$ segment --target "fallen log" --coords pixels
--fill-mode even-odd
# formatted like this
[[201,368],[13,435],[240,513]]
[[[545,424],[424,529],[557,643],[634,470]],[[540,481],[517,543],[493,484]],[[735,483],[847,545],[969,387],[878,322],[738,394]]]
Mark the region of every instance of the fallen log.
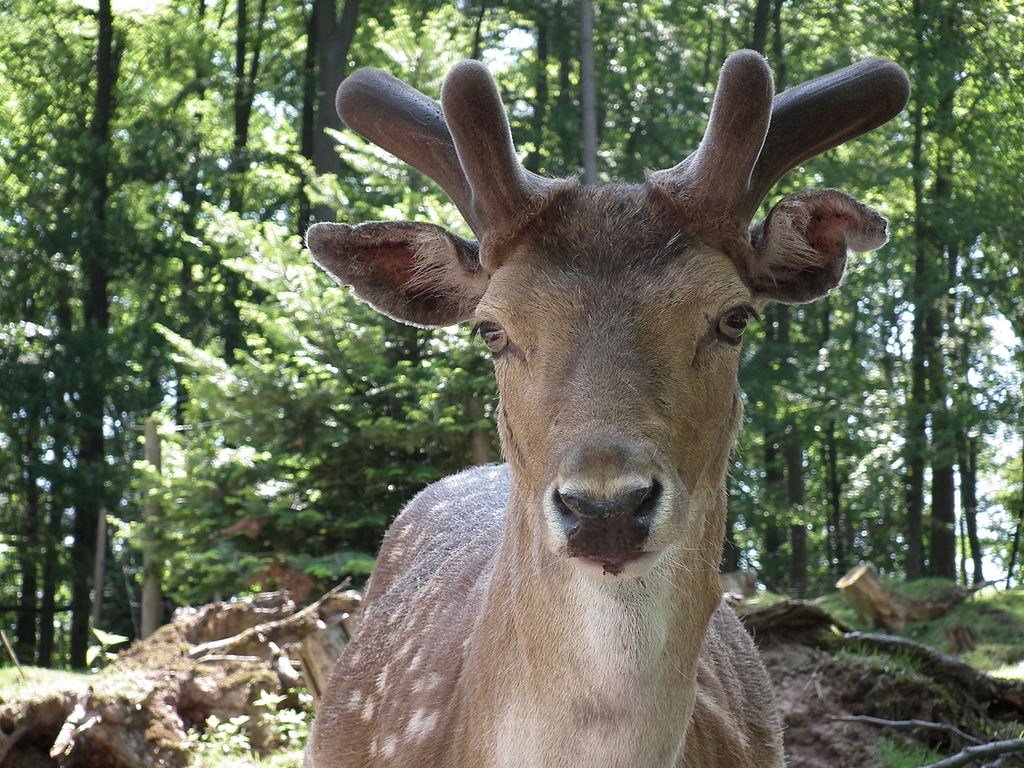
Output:
[[[253,598],[176,611],[172,621],[119,655],[109,667],[87,678],[89,688],[80,679],[58,680],[40,670],[27,669],[28,680],[17,681],[0,695],[0,763],[7,765],[65,765],[77,768],[182,768],[192,760],[189,731],[202,732],[210,715],[225,721],[245,715],[248,743],[256,753],[281,745],[282,731],[266,727],[264,694],[288,694],[300,676],[291,659],[302,639],[324,634],[322,628],[342,633],[359,601],[358,593],[346,593],[343,583],[305,610],[297,612],[289,592],[270,593]],[[190,654],[194,638],[203,638],[201,654]],[[216,635],[232,629],[229,637]]]
[[309,635],[329,625],[340,624],[353,615],[361,603],[361,594],[347,588],[350,582],[346,580],[300,611],[286,617],[252,626],[235,635],[197,645],[188,652],[189,658],[200,659],[210,654],[232,654],[257,656],[269,659],[274,655],[269,643],[273,642],[279,646],[301,642]]
[[781,643],[799,643],[822,647],[828,644],[828,638],[835,638],[838,633],[849,632],[852,628],[841,622],[819,607],[807,602],[795,600],[785,600],[751,609],[741,605],[733,606],[746,629],[752,635],[759,646]]
[[992,677],[954,656],[942,653],[924,644],[902,637],[874,633],[850,632],[843,635],[843,642],[850,647],[860,647],[911,658],[918,664],[922,672],[937,680],[951,681],[964,690],[970,691],[977,700],[985,702],[995,715],[1002,718],[1024,720],[1024,681]]

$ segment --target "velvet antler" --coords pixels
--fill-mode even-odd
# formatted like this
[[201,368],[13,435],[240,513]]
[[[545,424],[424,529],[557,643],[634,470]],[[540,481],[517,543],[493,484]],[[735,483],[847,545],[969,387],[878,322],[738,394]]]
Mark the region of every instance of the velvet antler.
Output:
[[870,59],[785,91],[772,99],[771,72],[761,54],[746,50],[734,53],[724,62],[707,130],[698,150],[673,168],[652,173],[650,178],[695,211],[733,221],[741,228],[745,228],[768,191],[786,173],[800,163],[880,126],[901,111],[909,96],[909,81],[900,66],[883,59]]
[[477,235],[480,224],[474,219],[470,187],[462,170],[454,143],[440,105],[414,88],[378,69],[364,67],[343,80],[336,93],[336,110],[347,125],[365,138],[386,150],[436,182],[449,196]]
[[713,216],[730,218],[747,192],[751,172],[760,153],[769,127],[773,93],[772,74],[764,58],[755,52],[743,50],[730,55],[723,66],[716,91],[708,126],[698,149],[673,168],[652,173],[650,180],[686,202],[687,207]]
[[[533,210],[538,200],[559,183],[525,170],[517,159],[506,114],[495,83],[487,69],[477,61],[463,61],[448,74],[443,87],[441,105],[383,71],[370,68],[359,70],[341,83],[335,100],[339,115],[353,129],[437,182],[449,195],[479,239],[485,243],[489,237],[506,233]],[[499,264],[490,262],[484,265],[492,272]]]
[[907,75],[899,66],[888,60],[875,57],[784,91],[775,98],[766,139],[750,178],[748,189],[741,202],[738,212],[742,220],[749,221],[766,195],[779,179],[802,162],[879,127],[901,111],[909,99],[910,87]]

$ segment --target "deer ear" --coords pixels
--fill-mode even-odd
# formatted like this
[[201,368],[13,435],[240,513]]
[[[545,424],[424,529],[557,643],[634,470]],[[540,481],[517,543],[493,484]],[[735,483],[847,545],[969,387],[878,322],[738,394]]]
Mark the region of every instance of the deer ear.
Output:
[[840,282],[845,268],[848,249],[863,252],[876,250],[888,241],[887,220],[874,210],[839,190],[826,189],[806,191],[789,195],[776,204],[763,221],[751,228],[751,243],[755,252],[746,278],[751,290],[764,299],[790,303],[805,303],[823,296]]
[[399,222],[372,222],[353,227],[344,224],[320,223],[311,226],[307,232],[306,243],[317,264],[334,277],[339,284],[352,286],[356,295],[377,310],[403,323],[425,327],[444,327],[469,319],[486,288],[490,276],[480,266],[478,244],[454,235],[434,224]]

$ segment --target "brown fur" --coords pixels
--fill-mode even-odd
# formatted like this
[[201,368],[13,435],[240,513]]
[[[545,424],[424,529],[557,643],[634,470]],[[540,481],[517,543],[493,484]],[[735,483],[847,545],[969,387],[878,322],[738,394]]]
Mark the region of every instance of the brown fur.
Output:
[[[725,473],[742,412],[736,377],[740,350],[733,322],[770,300],[808,301],[835,287],[845,266],[847,245],[874,249],[885,241],[884,219],[841,192],[826,190],[789,196],[748,234],[751,189],[805,150],[777,134],[805,97],[820,107],[852,76],[862,91],[878,81],[894,87],[893,67],[875,62],[776,99],[782,118],[773,120],[770,71],[758,54],[736,53],[725,66],[705,144],[677,168],[650,174],[645,184],[583,188],[572,182],[543,180],[519,167],[494,83],[478,62],[460,64],[445,83],[441,106],[377,72],[359,76],[347,96],[339,90],[339,109],[419,168],[433,168],[481,240],[479,246],[417,223],[314,226],[307,239],[318,263],[376,307],[404,322],[431,326],[473,318],[501,340],[494,362],[501,397],[498,420],[506,466],[473,469],[430,486],[411,503],[387,533],[369,588],[359,631],[339,663],[320,708],[306,759],[308,768],[399,766],[403,768],[782,768],[782,740],[765,673],[751,641],[721,597],[718,571],[725,526]],[[596,509],[619,509],[623,499],[644,498],[644,505],[573,539],[569,499],[588,498]],[[799,135],[822,151],[856,132],[823,122]],[[897,97],[856,124],[865,127],[896,103]],[[789,157],[762,157],[764,139]],[[609,550],[642,557],[608,563]]]

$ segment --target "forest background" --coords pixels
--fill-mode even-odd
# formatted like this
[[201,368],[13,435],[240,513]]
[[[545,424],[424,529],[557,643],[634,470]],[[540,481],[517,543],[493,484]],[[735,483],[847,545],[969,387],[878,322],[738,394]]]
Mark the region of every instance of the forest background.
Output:
[[[872,55],[891,57],[909,72],[914,91],[906,111],[875,133],[808,162],[784,178],[767,200],[810,186],[843,187],[890,218],[893,242],[875,255],[854,257],[843,287],[815,306],[771,306],[746,343],[741,374],[748,414],[730,478],[729,533],[722,569],[757,568],[770,588],[802,597],[817,594],[858,561],[871,561],[892,578],[1021,583],[1024,512],[1024,8],[1011,0],[738,0],[716,3],[549,0],[440,4],[419,0],[174,0],[151,2],[0,0],[0,620],[23,661],[44,666],[85,666],[91,626],[134,637],[144,632],[143,581],[158,621],[176,606],[284,586],[309,596],[347,576],[364,580],[385,526],[412,494],[434,479],[473,463],[499,460],[492,419],[495,397],[488,360],[464,329],[426,331],[400,326],[368,310],[311,265],[300,238],[311,220],[418,219],[466,231],[452,204],[429,181],[342,128],[333,110],[334,88],[356,66],[379,66],[436,98],[444,73],[460,58],[481,58],[497,77],[526,167],[547,175],[639,181],[645,169],[670,167],[695,148],[703,130],[718,69],[729,51],[750,46],[769,57],[780,90]],[[160,473],[144,457],[148,419],[150,451],[161,442]],[[580,67],[583,41],[592,40],[596,67]]]

